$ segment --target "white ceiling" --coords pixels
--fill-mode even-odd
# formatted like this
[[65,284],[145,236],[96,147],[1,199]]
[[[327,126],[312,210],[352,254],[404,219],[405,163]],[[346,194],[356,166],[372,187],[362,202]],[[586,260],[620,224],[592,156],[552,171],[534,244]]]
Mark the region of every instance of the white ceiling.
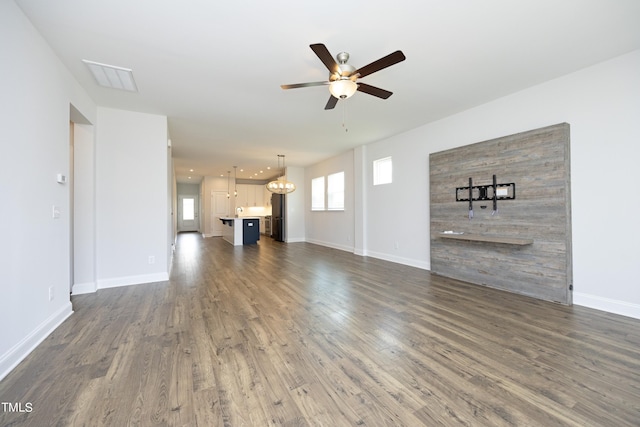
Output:
[[[192,175],[192,182],[206,175],[223,175],[235,165],[246,170],[237,176],[244,179],[268,167],[277,167],[277,154],[285,154],[286,166],[306,166],[363,144],[373,142],[636,49],[640,49],[640,0],[386,0],[315,1],[283,0],[216,1],[212,0],[15,0],[97,105],[168,116],[177,177],[182,182]],[[329,96],[327,86],[282,90],[279,85],[328,80],[328,71],[308,45],[323,42],[334,56],[343,50],[351,54],[349,63],[358,68],[399,49],[408,59],[364,78],[362,82],[395,92],[387,101],[359,92],[330,111],[323,110]],[[133,69],[138,94],[98,87],[81,59]]]

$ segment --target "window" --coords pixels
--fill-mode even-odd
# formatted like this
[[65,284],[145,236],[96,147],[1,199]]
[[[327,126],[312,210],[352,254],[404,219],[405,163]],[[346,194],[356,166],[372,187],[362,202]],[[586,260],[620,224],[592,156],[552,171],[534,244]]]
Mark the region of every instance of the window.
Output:
[[344,172],[340,172],[327,176],[327,190],[328,210],[344,210]]
[[325,210],[324,180],[324,176],[312,179],[312,203],[311,210]]
[[184,198],[183,200],[182,215],[182,220],[194,220],[195,218],[195,202],[194,198]]
[[344,171],[336,173],[326,176],[326,194],[325,191],[325,176],[312,179],[311,186],[311,211],[317,211],[332,210],[336,211],[340,210],[344,210],[345,184]]
[[378,159],[373,162],[373,185],[377,185],[386,184],[392,183],[392,160],[391,156],[386,158]]

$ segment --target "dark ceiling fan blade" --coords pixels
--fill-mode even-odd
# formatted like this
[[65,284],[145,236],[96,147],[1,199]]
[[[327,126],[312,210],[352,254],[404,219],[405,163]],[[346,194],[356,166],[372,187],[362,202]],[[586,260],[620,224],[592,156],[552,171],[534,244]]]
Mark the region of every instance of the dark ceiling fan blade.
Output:
[[333,57],[324,44],[311,44],[310,47],[324,64],[330,72],[332,74],[340,74],[340,70],[338,65]]
[[400,62],[406,59],[405,55],[399,50],[398,50],[363,67],[355,71],[352,75],[356,75],[360,78],[381,70],[395,64]]
[[337,98],[332,95],[331,95],[324,109],[326,110],[333,109],[336,105],[338,101],[338,98]]
[[393,93],[389,91],[369,85],[364,83],[358,82],[358,86],[357,90],[380,98],[385,99],[389,98]]
[[289,89],[307,87],[326,85],[330,83],[326,81],[321,81],[323,82],[315,82],[301,83],[295,84],[281,85],[282,90],[283,89]]

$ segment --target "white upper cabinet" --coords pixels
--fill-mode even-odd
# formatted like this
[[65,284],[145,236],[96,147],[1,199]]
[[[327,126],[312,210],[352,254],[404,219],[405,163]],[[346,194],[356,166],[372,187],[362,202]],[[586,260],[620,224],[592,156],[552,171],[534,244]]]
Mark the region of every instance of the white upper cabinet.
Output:
[[237,187],[238,195],[236,199],[236,207],[256,207],[267,206],[267,202],[265,196],[264,185],[238,184]]
[[264,186],[262,185],[252,185],[253,188],[254,186],[254,206],[266,206],[264,195],[264,190],[263,192]]
[[264,199],[264,206],[271,206],[271,197],[273,193],[266,189],[266,186],[262,186]]

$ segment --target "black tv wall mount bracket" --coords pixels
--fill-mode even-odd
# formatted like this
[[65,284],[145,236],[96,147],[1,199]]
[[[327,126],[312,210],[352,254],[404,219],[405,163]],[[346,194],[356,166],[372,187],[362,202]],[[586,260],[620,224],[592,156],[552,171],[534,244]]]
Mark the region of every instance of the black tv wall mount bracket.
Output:
[[497,204],[497,200],[512,200],[516,198],[516,190],[515,183],[497,183],[496,175],[493,174],[493,184],[473,186],[472,177],[469,178],[469,187],[456,187],[456,202],[468,202],[469,206],[469,219],[473,219],[473,201],[493,201],[493,210],[491,215],[495,215],[498,211]]

